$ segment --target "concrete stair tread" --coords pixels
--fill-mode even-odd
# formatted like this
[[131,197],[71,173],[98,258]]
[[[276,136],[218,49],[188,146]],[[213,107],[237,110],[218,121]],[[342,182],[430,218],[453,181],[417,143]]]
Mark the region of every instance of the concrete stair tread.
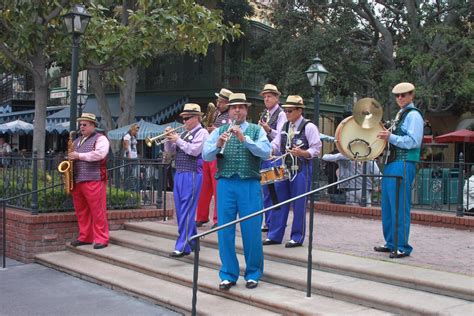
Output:
[[[349,303],[318,295],[314,295],[310,298],[306,298],[304,292],[279,285],[260,281],[259,287],[252,290],[245,289],[245,284],[242,280],[229,291],[218,291],[219,276],[216,270],[205,267],[199,267],[199,289],[204,292],[236,299],[244,303],[249,302],[265,308],[272,309],[276,312],[303,314],[312,314],[316,311],[322,314],[346,314],[369,313],[373,315],[383,315],[388,314],[357,304]],[[115,245],[112,245],[103,250],[97,251],[90,246],[77,247],[73,251],[121,266],[130,267],[144,273],[188,285],[187,291],[191,292],[193,270],[193,266],[187,262]],[[205,304],[198,298],[198,305]],[[216,250],[210,249],[214,254]],[[133,237],[129,235],[127,239]]]
[[[324,295],[351,302],[363,302],[367,307],[382,308],[389,306],[389,310],[394,312],[407,311],[424,314],[432,314],[444,310],[448,310],[464,306],[465,312],[474,309],[474,303],[459,299],[383,283],[317,270],[313,270],[313,292],[318,293],[324,293]],[[289,286],[304,291],[306,287],[306,268],[294,265],[290,270],[286,264],[266,259],[265,264],[264,280],[274,283]],[[148,248],[149,252],[164,253],[171,251],[174,246],[174,241],[163,237],[149,235],[125,230],[111,232],[111,240],[120,244],[124,243],[130,247]],[[201,264],[216,269],[220,266],[217,249],[202,246],[200,253]],[[217,272],[213,272],[216,280],[210,286],[215,287],[218,281]],[[239,262],[244,262],[243,255],[238,255]],[[192,261],[192,255],[185,258],[184,261]],[[267,287],[269,283],[264,283],[259,288]],[[201,284],[201,277],[199,283]]]
[[[120,290],[126,292],[159,302],[159,304],[172,309],[188,312],[190,311],[192,294],[191,289],[182,285],[156,278],[131,270],[100,261],[68,251],[62,251],[37,255],[36,259],[41,263],[49,266],[53,266],[59,269],[88,280],[93,280],[96,282],[110,286],[114,290]],[[199,292],[197,310],[199,314],[206,315],[221,315],[225,314],[242,315],[247,315],[251,314],[260,315],[276,315],[275,313],[261,308],[201,292]],[[117,247],[112,246],[104,250],[112,249]]]
[[[399,260],[385,259],[377,260],[321,250],[313,249],[313,267],[329,271],[344,271],[345,274],[367,278],[372,280],[385,281],[396,284],[401,284],[416,289],[423,289],[466,299],[474,300],[474,278],[469,276],[405,265]],[[307,262],[307,247],[300,247],[289,250],[282,245],[264,246],[265,260],[276,259],[302,265]],[[156,222],[136,222],[126,224],[126,229],[141,232],[168,237],[173,239],[177,237],[177,226]],[[217,247],[217,234],[211,234],[201,240],[201,245],[206,245]],[[236,247],[242,251],[242,239],[236,235]]]

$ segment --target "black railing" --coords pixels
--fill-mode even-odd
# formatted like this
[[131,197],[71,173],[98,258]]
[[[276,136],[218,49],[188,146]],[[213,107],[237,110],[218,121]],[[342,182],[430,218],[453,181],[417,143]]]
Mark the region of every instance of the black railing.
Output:
[[[18,156],[4,157],[0,171],[0,198],[8,199],[7,206],[31,212],[32,214],[67,211],[73,210],[72,199],[64,191],[62,174],[57,171],[58,164],[63,160],[62,155],[50,156],[44,159],[37,159],[34,154],[28,157]],[[166,208],[166,201],[165,194],[168,187],[167,183],[169,164],[160,163],[156,160],[136,159],[108,159],[107,164],[108,169],[107,192],[107,209],[132,209],[147,206],[156,206],[156,208]],[[28,196],[15,199],[9,198],[29,191],[38,192]],[[42,188],[45,190],[35,191]]]
[[394,253],[396,254],[398,250],[398,225],[399,203],[399,194],[402,177],[400,176],[391,176],[380,175],[376,176],[372,175],[361,174],[352,176],[347,178],[310,191],[285,201],[279,203],[251,214],[209,230],[205,232],[194,235],[187,241],[190,245],[194,240],[194,255],[193,280],[192,311],[192,315],[197,315],[197,309],[196,311],[197,301],[198,279],[199,263],[200,239],[206,236],[217,232],[230,226],[232,226],[282,206],[304,197],[310,196],[309,229],[308,254],[307,271],[307,297],[311,297],[312,267],[312,248],[314,225],[314,196],[319,192],[357,178],[362,177],[388,177],[396,179],[396,208],[394,230]]

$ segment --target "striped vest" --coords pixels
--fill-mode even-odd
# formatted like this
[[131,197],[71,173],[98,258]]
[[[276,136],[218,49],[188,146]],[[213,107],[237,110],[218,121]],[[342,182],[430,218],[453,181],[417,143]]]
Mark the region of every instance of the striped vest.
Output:
[[[107,178],[106,162],[106,158],[99,161],[88,162],[90,161],[75,160],[73,164],[74,172],[74,182],[77,183],[89,181],[105,181]],[[80,145],[81,137],[79,137],[74,141],[73,146],[74,150],[79,153],[86,153],[95,150],[95,145],[97,140],[101,135],[95,132],[90,136]]]
[[[176,145],[176,172],[202,172],[202,165],[203,163],[202,158],[202,154],[196,156],[188,155]],[[191,133],[186,131],[181,134],[181,138],[187,143],[191,143],[195,136],[202,128],[200,128]]]

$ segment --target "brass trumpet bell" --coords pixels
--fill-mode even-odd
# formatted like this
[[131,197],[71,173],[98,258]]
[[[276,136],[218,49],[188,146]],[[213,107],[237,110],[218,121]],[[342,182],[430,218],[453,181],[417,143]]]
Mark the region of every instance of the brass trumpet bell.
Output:
[[383,116],[383,109],[379,102],[372,98],[363,98],[356,102],[353,109],[353,116],[356,123],[365,129],[369,129],[373,128],[379,124]]
[[146,137],[144,141],[145,141],[145,143],[148,147],[152,147],[154,145],[152,144],[159,145],[163,144],[167,142],[167,138],[165,137],[174,132],[179,132],[186,127],[183,125],[176,128],[170,130],[166,132],[161,134],[154,137]]

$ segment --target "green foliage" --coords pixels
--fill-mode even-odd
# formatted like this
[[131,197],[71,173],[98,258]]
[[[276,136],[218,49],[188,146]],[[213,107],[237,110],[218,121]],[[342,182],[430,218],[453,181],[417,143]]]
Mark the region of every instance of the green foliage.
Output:
[[[277,1],[273,17],[275,29],[266,42],[255,46],[256,56],[260,55],[254,67],[258,72],[279,86],[284,93],[297,93],[307,97],[313,94],[304,73],[311,63],[311,59],[318,55],[330,73],[322,95],[330,98],[337,95],[348,96],[355,92],[359,97],[366,96],[376,97],[383,103],[393,102],[390,92],[392,86],[399,81],[410,81],[414,83],[423,109],[431,111],[443,111],[449,109],[464,112],[474,97],[472,55],[474,42],[468,18],[471,14],[468,1],[380,1],[374,2],[328,1],[291,1]],[[413,11],[406,5],[412,4]]]

